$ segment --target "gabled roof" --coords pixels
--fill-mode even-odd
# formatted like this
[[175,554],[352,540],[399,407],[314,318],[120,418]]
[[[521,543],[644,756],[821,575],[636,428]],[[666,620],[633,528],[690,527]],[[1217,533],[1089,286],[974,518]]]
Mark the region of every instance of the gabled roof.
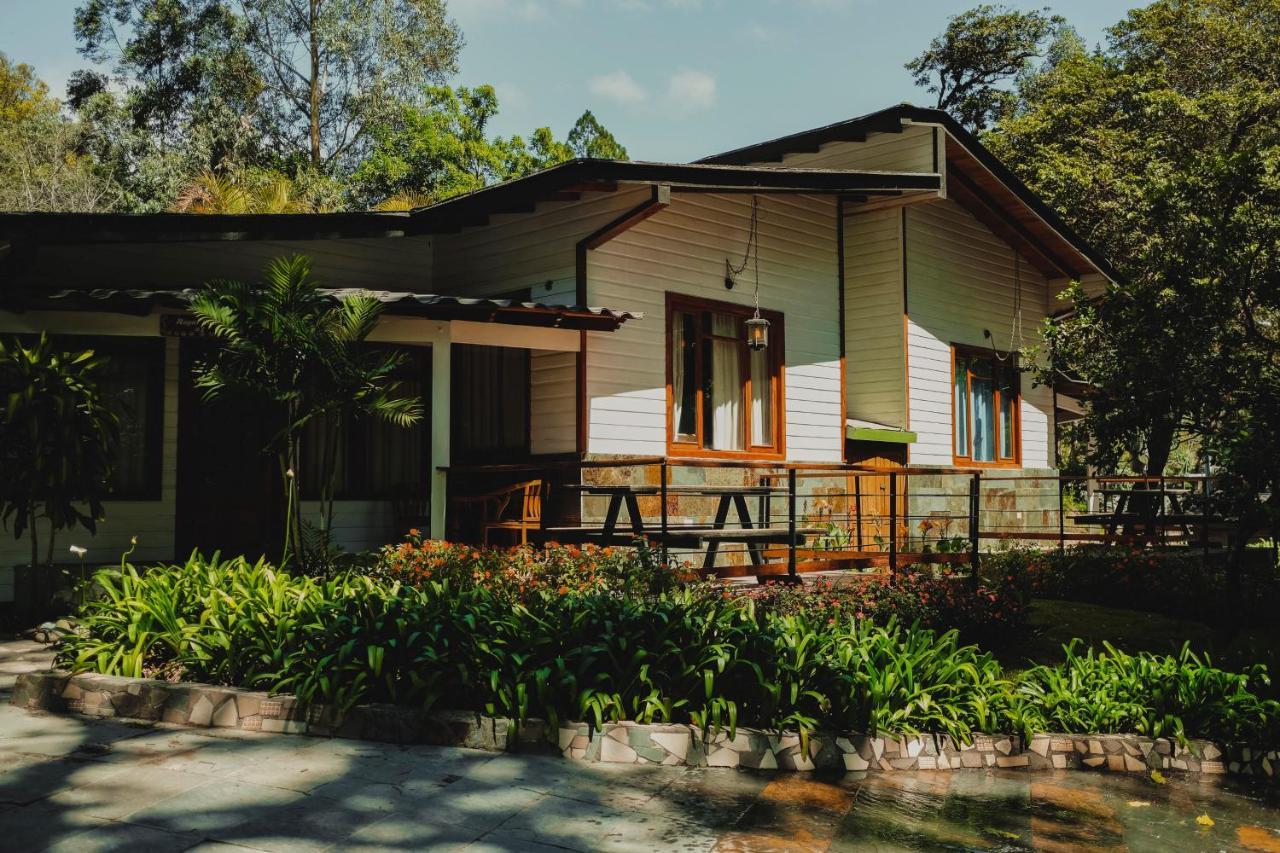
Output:
[[1037,265],[1049,275],[1078,278],[1096,272],[1116,282],[1120,276],[1103,255],[1083,239],[969,132],[945,111],[903,104],[858,117],[709,156],[697,162],[710,165],[740,165],[779,162],[788,154],[818,151],[821,146],[838,142],[862,142],[876,133],[901,133],[907,124],[939,125],[947,131],[946,150],[947,192],[999,235],[1029,251]]
[[609,191],[623,183],[662,184],[688,191],[839,194],[860,198],[916,192],[938,192],[942,179],[935,173],[863,171],[575,159],[518,179],[514,179],[408,212],[368,212],[321,214],[168,214],[0,213],[0,234],[16,234],[47,243],[90,242],[155,242],[254,239],[321,239],[343,237],[391,237],[450,232],[485,223],[491,215],[531,211],[539,201],[573,198],[584,191]]

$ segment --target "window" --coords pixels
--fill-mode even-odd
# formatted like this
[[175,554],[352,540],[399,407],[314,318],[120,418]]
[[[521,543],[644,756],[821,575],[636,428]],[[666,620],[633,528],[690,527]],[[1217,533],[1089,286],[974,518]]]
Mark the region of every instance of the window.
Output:
[[[430,349],[406,347],[405,356],[396,378],[400,380],[399,395],[424,398],[423,416],[414,426],[402,427],[382,419],[363,416],[345,424],[337,432],[337,446],[333,450],[336,498],[342,500],[387,500],[418,492],[425,487],[430,456],[430,420],[429,405]],[[325,471],[322,458],[326,448],[325,433],[332,421],[318,419],[310,422],[303,433],[301,448],[303,471]],[[313,476],[301,479],[304,500],[319,498],[320,484]]]
[[745,321],[753,315],[751,308],[668,295],[668,323],[669,445],[671,452],[757,455],[781,455],[782,422],[781,389],[783,341],[783,317],[775,312],[760,312],[770,323],[770,345],[762,351],[747,348]]
[[51,340],[66,351],[92,350],[105,361],[97,374],[97,385],[100,396],[111,405],[118,419],[118,438],[112,474],[108,484],[108,498],[114,500],[159,500],[161,496],[163,421],[164,343],[163,339],[119,336],[92,337],[77,335],[55,335]]
[[958,464],[1017,465],[1020,454],[1020,374],[1013,356],[999,358],[986,351],[973,350],[953,345],[953,411],[955,460]]

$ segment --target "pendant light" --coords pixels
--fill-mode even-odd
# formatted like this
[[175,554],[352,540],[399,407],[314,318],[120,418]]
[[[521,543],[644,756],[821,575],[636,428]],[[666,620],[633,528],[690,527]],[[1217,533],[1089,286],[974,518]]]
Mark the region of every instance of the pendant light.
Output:
[[726,286],[732,288],[736,275],[744,271],[748,261],[754,261],[754,311],[752,317],[745,321],[746,343],[749,349],[755,351],[765,350],[768,346],[770,322],[761,316],[759,294],[760,289],[758,220],[759,198],[753,195],[752,200],[751,222],[746,255],[741,266],[735,268],[726,260],[727,275]]

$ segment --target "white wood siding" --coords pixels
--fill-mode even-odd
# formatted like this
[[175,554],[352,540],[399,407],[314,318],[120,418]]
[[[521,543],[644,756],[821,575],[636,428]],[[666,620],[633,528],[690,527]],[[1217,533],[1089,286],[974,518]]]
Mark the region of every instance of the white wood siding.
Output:
[[[333,516],[332,534],[334,543],[348,553],[377,549],[390,542],[397,542],[406,531],[395,530],[396,520],[392,503],[388,501],[362,500],[335,501]],[[305,501],[300,505],[303,521],[319,526],[321,522],[319,501]],[[425,534],[425,519],[422,525]]]
[[906,427],[902,257],[902,212],[899,208],[847,215],[844,224],[845,265],[846,409],[849,417],[901,428]]
[[493,217],[488,225],[467,229],[457,234],[436,236],[433,286],[437,292],[473,296],[495,296],[530,287],[534,301],[571,305],[576,295],[575,250],[577,242],[648,197],[649,189],[633,187],[613,193],[587,193],[577,202],[542,202],[533,213],[504,214]]
[[[589,415],[589,452],[599,454],[662,455],[666,448],[666,292],[750,305],[753,299],[754,273],[747,271],[732,292],[724,288],[725,260],[738,264],[746,252],[752,199],[747,195],[724,196],[674,193],[671,205],[595,251],[587,259],[590,302],[645,313],[644,321],[625,324],[617,333],[588,335],[587,388]],[[842,454],[843,403],[840,399],[838,307],[835,205],[830,198],[762,196],[759,218],[761,306],[785,315],[786,446],[790,460],[838,462]]]
[[936,172],[934,159],[934,128],[930,126],[915,125],[903,127],[903,133],[871,133],[865,142],[833,142],[822,146],[818,152],[791,153],[784,156],[782,162],[763,163],[755,164],[763,166],[805,167],[831,169],[879,171]]
[[[907,207],[906,254],[908,289],[908,349],[910,428],[919,434],[919,440],[909,451],[912,464],[952,465],[951,343],[1009,349],[1014,322],[1014,251],[954,201],[943,201]],[[1052,466],[1052,390],[1033,386],[1029,376],[1022,379],[1022,463],[1025,468],[1046,468]],[[1022,294],[1022,337],[1012,345],[1031,344],[1037,339],[1040,324],[1047,311],[1048,289],[1044,275],[1024,260],[1017,266]],[[994,341],[985,339],[983,329],[990,330]]]
[[531,352],[530,437],[530,450],[535,454],[571,453],[577,451],[576,400],[577,353]]
[[[178,410],[178,339],[166,339],[165,346],[161,491],[161,499],[152,501],[108,501],[104,503],[104,521],[98,524],[96,536],[81,528],[60,531],[55,542],[54,561],[60,563],[76,563],[76,558],[67,550],[74,543],[89,550],[84,563],[91,566],[117,562],[130,547],[130,539],[136,535],[139,541],[132,558],[139,560],[171,559],[174,548],[174,513],[176,486],[176,445]],[[19,540],[14,538],[10,527],[0,531],[0,601],[13,601],[13,566],[30,561],[30,537],[26,534]],[[42,561],[48,542],[48,529],[42,521],[38,526]]]

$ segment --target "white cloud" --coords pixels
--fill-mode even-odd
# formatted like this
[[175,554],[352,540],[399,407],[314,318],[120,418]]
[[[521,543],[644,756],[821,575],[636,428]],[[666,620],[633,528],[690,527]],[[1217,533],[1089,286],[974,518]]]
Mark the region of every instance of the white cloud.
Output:
[[669,79],[667,91],[667,101],[674,111],[686,114],[709,108],[715,104],[717,93],[717,84],[714,76],[704,71],[686,69],[673,74]]
[[597,76],[590,80],[589,87],[591,93],[614,101],[620,104],[629,105],[641,103],[647,99],[647,94],[643,87],[638,83],[624,69]]

